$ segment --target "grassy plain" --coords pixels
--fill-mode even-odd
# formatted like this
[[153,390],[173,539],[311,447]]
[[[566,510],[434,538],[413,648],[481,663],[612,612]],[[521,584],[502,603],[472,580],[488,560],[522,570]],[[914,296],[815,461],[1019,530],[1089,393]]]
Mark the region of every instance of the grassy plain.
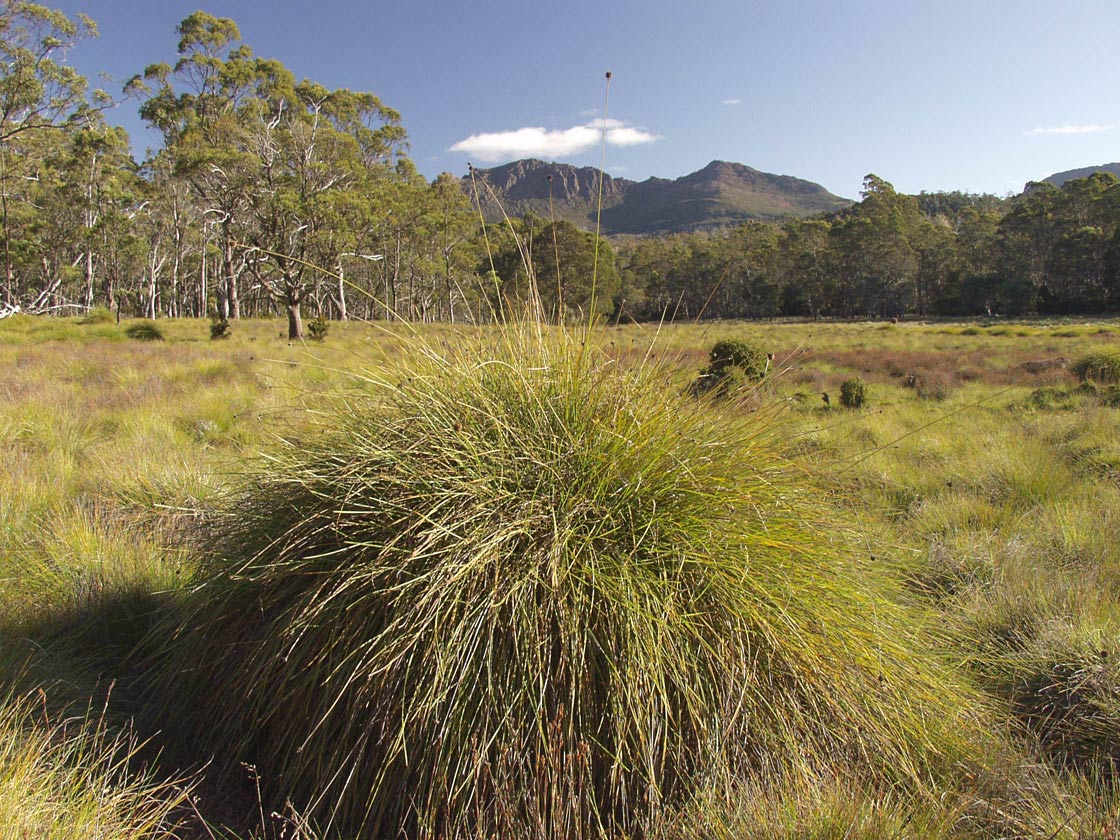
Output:
[[[733,400],[698,406],[712,440],[748,429],[812,505],[812,553],[789,552],[790,562],[816,563],[820,546],[834,546],[835,560],[779,576],[782,564],[762,567],[790,637],[833,640],[784,648],[780,630],[768,631],[782,657],[815,666],[793,687],[773,684],[771,696],[853,726],[851,736],[829,741],[773,712],[770,771],[708,778],[652,830],[668,837],[1113,837],[1120,828],[1113,771],[1120,749],[1120,407],[1110,382],[1080,382],[1072,369],[1084,356],[1120,354],[1120,323],[1018,321],[986,324],[752,323],[603,327],[590,338],[623,368],[654,370],[642,406],[675,405],[720,338],[749,338],[775,354],[772,377]],[[93,810],[111,837],[316,835],[298,804],[270,798],[266,766],[246,770],[252,753],[231,762],[183,750],[160,711],[169,705],[148,675],[150,640],[167,616],[186,611],[202,579],[199,540],[248,480],[260,480],[260,452],[274,458],[293,442],[348,423],[337,412],[388,383],[424,345],[429,359],[452,358],[484,331],[336,323],[324,344],[290,345],[279,322],[235,323],[230,339],[210,342],[205,322],[159,321],[164,340],[135,341],[113,322],[16,317],[0,324],[0,670],[8,696],[0,723],[0,786],[8,778],[26,799],[0,815],[0,837],[89,835],[76,820]],[[823,580],[842,582],[842,597],[813,614],[811,597],[791,608],[790,593],[811,591]],[[855,375],[866,382],[867,404],[856,411],[839,408],[840,384]],[[857,604],[865,635],[834,614],[835,630],[822,621],[841,603]],[[757,631],[771,619],[752,612],[735,618]],[[48,802],[57,835],[36,833]],[[162,780],[191,776],[194,793]],[[872,733],[865,715],[878,709],[883,727]],[[767,474],[745,455],[744,473]]]

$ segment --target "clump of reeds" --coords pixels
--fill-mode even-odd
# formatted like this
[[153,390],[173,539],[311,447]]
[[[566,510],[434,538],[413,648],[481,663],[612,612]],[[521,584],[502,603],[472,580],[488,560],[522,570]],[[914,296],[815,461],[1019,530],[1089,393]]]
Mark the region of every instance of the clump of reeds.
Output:
[[1096,353],[1084,357],[1075,362],[1071,369],[1080,381],[1107,385],[1120,384],[1120,354],[1112,354]]
[[78,322],[83,325],[87,325],[106,324],[113,323],[116,319],[112,311],[105,307],[93,307],[85,315],[79,318]]
[[853,377],[846,380],[841,384],[840,391],[840,397],[841,405],[847,408],[863,408],[867,401],[866,385],[862,378],[858,377]]
[[961,759],[975,704],[930,661],[897,608],[878,595],[875,573],[852,555],[843,525],[818,519],[803,475],[776,456],[762,415],[726,417],[673,389],[670,374],[651,365],[628,371],[569,335],[507,329],[486,349],[428,349],[323,413],[320,433],[271,451],[210,534],[209,578],[197,593],[164,656],[162,688],[169,728],[213,752],[220,763],[253,762],[269,795],[348,837],[641,837],[691,798],[705,780],[856,765],[872,777],[920,790],[931,775]]

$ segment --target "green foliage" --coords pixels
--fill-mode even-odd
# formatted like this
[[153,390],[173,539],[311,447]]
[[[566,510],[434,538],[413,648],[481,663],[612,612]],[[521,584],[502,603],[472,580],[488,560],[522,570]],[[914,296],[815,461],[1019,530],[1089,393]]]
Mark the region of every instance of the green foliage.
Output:
[[148,320],[139,320],[131,323],[124,328],[124,333],[128,338],[141,341],[163,341],[164,337],[162,332],[159,327],[155,322]]
[[349,835],[594,838],[643,835],[696,794],[703,780],[775,773],[812,774],[856,755],[872,777],[916,788],[966,755],[961,741],[973,703],[919,650],[910,619],[880,596],[876,576],[848,551],[843,530],[820,522],[802,477],[774,453],[760,416],[723,417],[667,388],[668,373],[651,364],[632,372],[574,340],[505,335],[485,349],[428,347],[391,373],[376,394],[345,394],[314,435],[271,452],[212,526],[207,577],[163,651],[157,703],[167,716],[166,727],[231,769],[244,760],[259,766],[266,793]]
[[736,393],[744,388],[757,383],[765,374],[767,369],[767,356],[757,344],[749,341],[737,339],[725,339],[716,342],[709,351],[710,365],[703,370],[693,386],[694,391],[698,393],[714,393],[718,395],[724,395]]
[[840,390],[840,397],[841,405],[847,408],[860,408],[864,406],[866,401],[866,386],[863,380],[858,377],[846,379],[841,385]]
[[95,307],[79,320],[79,323],[86,325],[94,325],[114,323],[116,319],[113,313],[107,307]]
[[320,342],[324,341],[330,329],[330,323],[319,313],[317,317],[308,323],[308,330],[309,336],[312,340]]
[[88,110],[86,98],[86,80],[71,67],[57,59],[78,41],[97,35],[97,28],[90,18],[80,14],[75,22],[62,13],[39,4],[19,1],[7,3],[0,13],[0,145],[6,145],[18,135],[61,124],[78,118]]
[[1071,369],[1081,382],[1091,382],[1097,384],[1120,384],[1120,353],[1095,353],[1081,358],[1072,365]]
[[211,315],[210,336],[211,340],[217,340],[229,338],[231,334],[228,318],[220,317],[216,312]]
[[720,375],[732,367],[739,368],[747,376],[759,378],[766,372],[766,354],[758,345],[748,341],[736,339],[727,339],[715,342],[709,353],[710,364],[708,370],[711,374]]

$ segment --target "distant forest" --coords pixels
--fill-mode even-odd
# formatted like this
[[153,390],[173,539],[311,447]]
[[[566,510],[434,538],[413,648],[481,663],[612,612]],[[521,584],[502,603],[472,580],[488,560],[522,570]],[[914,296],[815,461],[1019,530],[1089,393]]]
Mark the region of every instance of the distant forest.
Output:
[[328,89],[252,52],[233,21],[198,12],[180,22],[177,51],[169,44],[169,62],[142,68],[117,97],[158,131],[163,143],[143,161],[134,161],[126,132],[108,125],[103,113],[113,100],[60,60],[67,46],[97,33],[94,21],[11,0],[0,9],[0,312],[76,314],[100,306],[125,316],[211,317],[220,320],[285,312],[292,338],[302,336],[305,310],[324,317],[485,322],[520,305],[534,288],[551,317],[573,319],[593,314],[614,320],[669,318],[854,317],[1114,312],[1120,309],[1120,181],[1101,173],[1057,186],[1036,182],[1012,198],[956,193],[901,195],[879,176],[867,175],[860,202],[836,214],[778,224],[754,222],[716,232],[609,242],[572,225],[531,216],[482,226],[473,196],[450,173],[428,182],[407,158],[407,137],[399,114],[372,93]]

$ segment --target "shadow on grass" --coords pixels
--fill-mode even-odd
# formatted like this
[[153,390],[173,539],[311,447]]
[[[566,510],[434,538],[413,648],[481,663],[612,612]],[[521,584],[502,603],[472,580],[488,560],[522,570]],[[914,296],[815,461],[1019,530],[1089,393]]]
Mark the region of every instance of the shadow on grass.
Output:
[[212,756],[193,754],[171,733],[161,732],[153,722],[160,714],[151,708],[145,669],[160,646],[157,629],[183,596],[176,592],[153,592],[139,587],[91,596],[70,607],[42,614],[36,620],[17,625],[0,624],[0,697],[32,696],[35,710],[33,726],[80,716],[101,720],[113,730],[132,733],[139,745],[129,761],[130,772],[142,773],[154,767],[160,777],[187,780],[194,793],[176,816],[182,840],[247,837],[261,839],[291,837],[291,821],[262,808],[253,769],[244,767],[237,778],[220,777],[211,770]]

